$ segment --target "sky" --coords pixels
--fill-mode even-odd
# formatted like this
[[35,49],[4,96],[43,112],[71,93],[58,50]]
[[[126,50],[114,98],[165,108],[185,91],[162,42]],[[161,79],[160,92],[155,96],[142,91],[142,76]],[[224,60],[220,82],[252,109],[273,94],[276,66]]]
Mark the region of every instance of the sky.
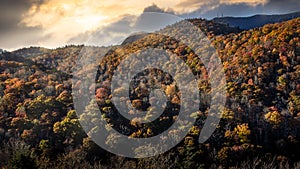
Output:
[[[67,44],[84,44],[92,36],[96,35],[101,39],[101,43],[96,45],[106,45],[118,43],[127,36],[132,33],[132,29],[143,16],[146,12],[158,12],[175,15],[182,18],[199,17],[209,19],[219,16],[250,16],[256,14],[281,14],[299,11],[300,0],[121,0],[26,0],[0,0],[0,48],[10,51],[25,47],[34,46],[40,46],[50,48],[54,48],[64,46]],[[143,25],[146,27],[152,25]],[[142,29],[137,31],[144,31]]]

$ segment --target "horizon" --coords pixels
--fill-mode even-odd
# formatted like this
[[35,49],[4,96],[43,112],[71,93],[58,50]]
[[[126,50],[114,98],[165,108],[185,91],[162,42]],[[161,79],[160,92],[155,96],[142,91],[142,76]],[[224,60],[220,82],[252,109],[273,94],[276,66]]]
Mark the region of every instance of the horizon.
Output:
[[[12,51],[24,48],[35,47],[42,47],[50,49],[54,49],[68,45],[77,45],[86,44],[90,36],[94,36],[95,32],[100,32],[101,41],[91,45],[98,46],[107,46],[120,44],[124,39],[137,31],[131,30],[132,26],[144,13],[151,12],[156,12],[174,15],[183,19],[194,18],[203,18],[209,20],[220,17],[250,17],[256,15],[282,15],[297,12],[299,12],[298,7],[300,2],[296,0],[290,0],[283,2],[276,0],[266,0],[262,1],[254,0],[230,0],[210,1],[178,0],[172,2],[152,0],[153,1],[134,2],[131,0],[122,1],[122,3],[106,1],[99,2],[95,1],[86,1],[78,0],[74,1],[64,0],[60,1],[56,0],[49,0],[47,1],[41,0],[17,2],[6,0],[0,2],[1,16],[2,23],[0,27],[0,48],[7,51]],[[162,27],[167,24],[161,24]],[[243,8],[243,10],[238,9]]]
[[[43,48],[47,50],[55,50],[61,48],[63,48],[69,46],[84,46],[101,47],[110,47],[108,46],[102,46],[94,45],[84,44],[85,42],[81,43],[73,44],[66,44],[59,46],[52,47],[48,47],[36,45],[25,46],[18,48],[10,49],[10,50],[2,48],[0,48],[1,51],[2,49],[2,52],[12,52],[24,49],[37,48]],[[184,19],[201,19],[212,20],[218,18],[250,18],[256,16],[275,16],[286,15],[295,13],[299,13],[300,11],[295,11],[297,12],[283,13],[265,14],[260,13],[254,14],[247,16],[219,16],[209,19],[199,17],[183,18]],[[128,37],[129,37],[136,34],[138,32],[135,32],[133,33],[125,36]],[[113,44],[109,46],[121,45],[119,44]],[[125,40],[124,38],[123,40]]]

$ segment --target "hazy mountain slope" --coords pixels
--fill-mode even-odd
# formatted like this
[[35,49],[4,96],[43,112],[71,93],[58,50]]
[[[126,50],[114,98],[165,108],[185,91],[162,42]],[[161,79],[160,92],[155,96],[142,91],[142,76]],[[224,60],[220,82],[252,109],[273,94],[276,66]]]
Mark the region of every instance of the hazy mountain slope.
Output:
[[[209,21],[204,19],[195,18],[186,20],[192,23],[196,26],[200,28],[205,34],[209,36],[224,35],[232,33],[237,33],[242,31],[242,30],[236,27],[231,27],[225,24],[213,21]],[[141,32],[140,33],[136,33],[126,38],[121,45],[125,45],[133,42],[143,38],[148,35],[149,35],[149,33]]]
[[293,19],[299,17],[300,17],[300,12],[298,12],[294,13],[281,15],[256,15],[249,17],[228,17],[214,18],[213,21],[226,24],[233,27],[238,27],[242,29],[247,30],[258,27],[261,27],[266,24],[269,24],[281,22]]

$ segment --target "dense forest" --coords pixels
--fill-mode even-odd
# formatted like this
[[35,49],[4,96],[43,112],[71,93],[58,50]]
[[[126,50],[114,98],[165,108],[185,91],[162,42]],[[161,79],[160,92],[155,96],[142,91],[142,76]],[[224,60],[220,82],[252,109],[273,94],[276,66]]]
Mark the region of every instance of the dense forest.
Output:
[[[207,70],[191,48],[170,37],[154,34],[147,34],[134,41],[111,47],[108,53],[106,48],[100,47],[91,47],[95,53],[107,53],[100,63],[91,63],[99,67],[95,81],[94,92],[96,99],[88,106],[80,114],[75,111],[73,100],[77,99],[72,96],[72,90],[82,81],[72,82],[74,67],[84,46],[76,46],[72,45],[52,50],[38,47],[33,47],[0,54],[0,167],[7,168],[219,168],[300,168],[300,162],[300,124],[300,17],[286,22],[265,25],[261,27],[245,31],[212,21],[201,19],[192,19],[186,20],[201,29],[209,38],[220,56],[226,76],[226,105],[223,111],[221,120],[212,136],[204,143],[199,143],[198,138],[209,109],[211,88]],[[127,120],[120,116],[112,101],[110,84],[114,71],[122,61],[131,53],[137,52],[148,47],[160,49],[170,52],[184,61],[191,69],[193,74],[199,77],[198,86],[199,92],[203,98],[198,110],[192,114],[196,121],[186,137],[174,148],[163,154],[148,158],[131,159],[122,157],[109,153],[101,148],[89,137],[94,134],[101,134],[96,125],[99,119],[94,113],[95,108],[101,110],[101,116],[115,129],[130,137],[142,138],[151,137],[160,133],[171,125],[177,117],[181,99],[174,77],[157,69],[153,69],[142,71],[130,85],[130,99],[133,107],[142,110],[148,110],[149,104],[156,98],[150,98],[147,88],[153,83],[158,83],[168,98],[166,109],[162,115],[150,124],[141,123],[137,120]],[[107,144],[113,144],[118,140],[112,135],[107,135],[105,139]],[[81,125],[94,125],[88,134],[83,130]],[[89,77],[90,73],[88,67],[80,72]],[[145,147],[140,147],[137,151],[147,151]],[[117,88],[115,92],[121,92],[125,88]],[[180,35],[179,29],[172,34]],[[168,31],[169,26],[163,30]],[[147,118],[152,118],[150,113]]]

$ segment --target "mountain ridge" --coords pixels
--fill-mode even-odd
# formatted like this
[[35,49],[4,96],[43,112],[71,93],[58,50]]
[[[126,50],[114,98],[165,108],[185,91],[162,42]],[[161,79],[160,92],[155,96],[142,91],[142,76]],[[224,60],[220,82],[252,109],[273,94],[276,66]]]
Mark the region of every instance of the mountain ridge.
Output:
[[279,14],[269,15],[259,14],[247,17],[217,17],[211,20],[213,21],[226,24],[233,27],[238,27],[241,29],[247,30],[259,27],[261,27],[267,24],[279,23],[280,22],[286,21],[300,17],[300,11],[298,12],[291,13],[285,14]]

